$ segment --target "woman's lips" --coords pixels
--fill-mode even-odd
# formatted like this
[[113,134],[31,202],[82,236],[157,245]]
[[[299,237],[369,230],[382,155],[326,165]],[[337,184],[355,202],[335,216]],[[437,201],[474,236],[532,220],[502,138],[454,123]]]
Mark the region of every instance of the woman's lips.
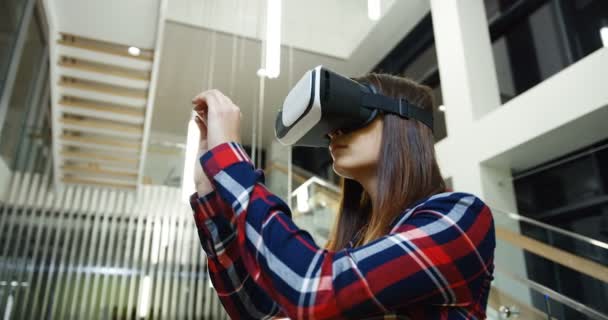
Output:
[[330,151],[333,150],[344,148],[348,147],[345,145],[333,143],[331,143],[329,147]]

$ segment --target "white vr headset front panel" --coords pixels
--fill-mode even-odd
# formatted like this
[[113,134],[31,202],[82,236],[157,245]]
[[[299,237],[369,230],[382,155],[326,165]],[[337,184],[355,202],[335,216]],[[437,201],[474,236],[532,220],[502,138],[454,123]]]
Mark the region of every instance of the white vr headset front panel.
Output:
[[[321,120],[322,112],[321,108],[320,95],[321,70],[322,66],[317,66],[314,73],[311,70],[307,72],[290,92],[287,97],[283,106],[282,113],[282,124],[286,127],[293,125],[283,138],[276,137],[283,145],[291,145],[295,143],[300,139]],[[312,105],[307,113],[306,110],[310,101],[311,94],[314,94]],[[312,75],[314,74],[314,89],[312,86],[313,82]],[[297,121],[303,114],[305,115],[298,121]]]

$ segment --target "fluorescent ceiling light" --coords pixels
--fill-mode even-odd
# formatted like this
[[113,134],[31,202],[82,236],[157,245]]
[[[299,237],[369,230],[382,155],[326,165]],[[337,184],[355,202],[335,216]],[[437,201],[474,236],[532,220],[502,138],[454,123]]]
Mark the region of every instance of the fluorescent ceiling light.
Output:
[[368,0],[368,16],[370,20],[375,21],[379,20],[381,15],[381,5],[380,0]]
[[139,48],[135,47],[131,46],[133,47],[129,47],[128,50],[129,54],[133,55],[134,56],[139,56],[141,52],[141,50]]
[[281,30],[282,8],[281,10],[282,0],[268,0],[267,2],[266,39],[265,75],[269,78],[277,78],[280,73],[281,45]]
[[600,29],[600,36],[604,47],[608,47],[608,26],[605,26]]
[[194,177],[194,166],[200,164],[196,163],[199,142],[200,140],[200,131],[197,125],[193,119],[191,119],[188,124],[188,129],[186,149],[185,160],[182,181],[182,200],[185,204],[189,204],[189,196],[195,192]]

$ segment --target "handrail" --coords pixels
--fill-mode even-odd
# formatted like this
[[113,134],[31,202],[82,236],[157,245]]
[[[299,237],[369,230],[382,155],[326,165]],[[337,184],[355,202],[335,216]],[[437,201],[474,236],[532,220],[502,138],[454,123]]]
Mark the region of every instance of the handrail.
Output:
[[515,232],[510,231],[500,227],[496,227],[496,236],[502,240],[532,253],[569,268],[604,282],[608,284],[608,267],[591,260],[551,246],[539,241]]
[[549,230],[587,243],[604,249],[608,250],[608,243],[607,243],[579,234],[566,230],[544,223],[537,220],[514,213],[492,207],[491,209],[493,213],[496,212],[500,213],[514,220],[522,221],[539,227],[543,229]]
[[593,319],[604,320],[608,320],[608,316],[575,300],[574,300],[536,282],[511,273],[497,266],[494,270],[503,275],[526,286],[531,289],[549,297],[571,308],[580,312]]
[[[548,245],[542,242],[524,235],[497,226],[496,231],[497,237],[517,247],[555,262],[604,282],[608,282],[608,268],[596,262],[589,259]],[[554,232],[585,242],[603,249],[608,249],[608,244],[601,241],[578,234],[511,212],[492,207],[492,211],[508,217],[514,220],[523,221]],[[313,176],[293,191],[291,197],[295,196],[302,188],[306,188],[311,184],[317,184],[327,189],[335,192],[339,192],[339,188],[332,183],[315,176]]]
[[[553,226],[531,218],[491,206],[492,212],[497,212],[511,219],[525,222],[534,225],[543,229],[552,231],[568,237],[573,238],[597,247],[608,250],[608,243],[579,234],[557,227]],[[332,183],[316,176],[312,176],[302,185],[306,185],[315,182],[323,186],[327,186],[330,190],[339,192],[339,188]],[[274,162],[272,166],[281,167]],[[297,189],[292,192],[292,197],[295,193]],[[315,181],[312,181],[313,177]]]

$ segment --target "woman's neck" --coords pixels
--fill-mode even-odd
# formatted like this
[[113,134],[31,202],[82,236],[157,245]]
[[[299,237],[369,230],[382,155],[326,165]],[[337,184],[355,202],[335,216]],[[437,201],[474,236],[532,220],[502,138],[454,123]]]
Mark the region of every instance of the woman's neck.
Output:
[[362,175],[356,179],[362,186],[367,193],[369,194],[371,203],[373,208],[374,203],[376,203],[377,197],[377,176],[374,171],[367,174]]

